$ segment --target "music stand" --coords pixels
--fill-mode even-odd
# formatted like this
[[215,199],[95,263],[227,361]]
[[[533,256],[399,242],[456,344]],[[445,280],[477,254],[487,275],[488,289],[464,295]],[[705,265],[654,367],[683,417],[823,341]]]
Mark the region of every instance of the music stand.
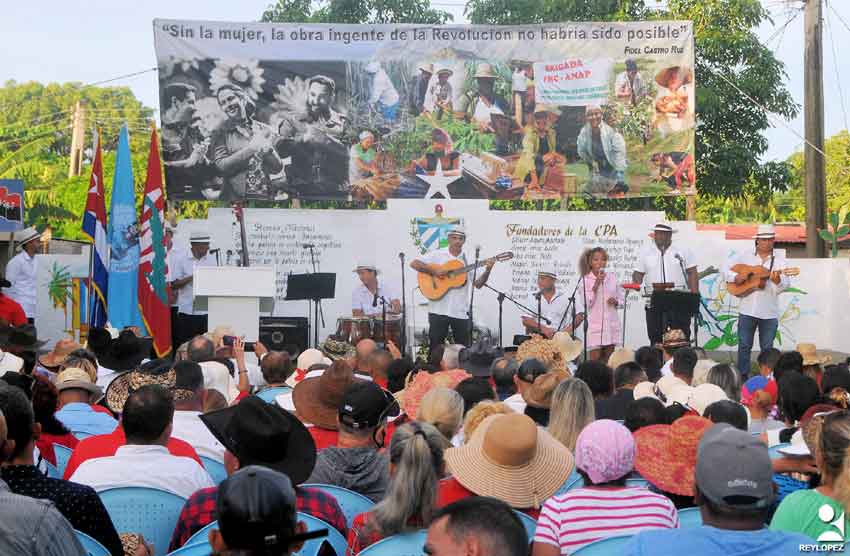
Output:
[[[689,291],[661,290],[663,291],[655,291],[651,294],[650,301],[652,307],[657,309],[661,312],[662,318],[662,332],[667,329],[668,315],[679,316],[683,319],[687,317],[688,321],[696,316],[700,310],[700,304],[701,298],[699,293],[693,293]],[[690,325],[687,330],[683,331],[690,335]]]
[[[288,278],[287,289],[285,300],[311,300],[314,305],[314,346],[318,348],[319,312],[319,305],[322,299],[333,299],[335,296],[335,285],[336,273],[309,273],[307,274],[290,274]],[[308,320],[310,315],[308,310]]]

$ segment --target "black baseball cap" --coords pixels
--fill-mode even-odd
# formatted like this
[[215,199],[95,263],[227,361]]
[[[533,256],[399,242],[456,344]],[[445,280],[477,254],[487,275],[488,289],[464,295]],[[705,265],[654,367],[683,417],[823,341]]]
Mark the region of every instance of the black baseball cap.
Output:
[[285,474],[260,466],[249,466],[239,470],[220,484],[217,497],[217,514],[220,533],[229,549],[244,549],[266,553],[274,553],[286,551],[294,544],[308,539],[325,537],[329,531],[324,529],[303,534],[296,534],[297,516],[297,500],[296,493],[289,479]]
[[346,390],[338,414],[340,422],[348,427],[358,430],[370,429],[375,427],[387,417],[399,415],[399,405],[392,394],[371,381],[355,381]]

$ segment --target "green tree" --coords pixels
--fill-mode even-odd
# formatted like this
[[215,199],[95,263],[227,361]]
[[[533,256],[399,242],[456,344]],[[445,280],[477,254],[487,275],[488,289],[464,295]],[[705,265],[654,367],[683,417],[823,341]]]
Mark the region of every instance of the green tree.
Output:
[[377,24],[392,23],[442,24],[452,20],[451,14],[441,10],[433,9],[429,0],[325,0],[315,3],[305,0],[278,0],[262,14],[261,21],[268,22],[350,23],[354,24],[371,23]]
[[[827,207],[829,212],[837,212],[844,206],[850,204],[850,132],[844,130],[826,139],[824,146],[826,157],[825,173],[826,183]],[[787,193],[775,195],[775,202],[782,205],[781,214],[791,220],[801,221],[805,219],[804,158],[802,150],[791,155],[787,161],[792,170],[792,185]]]

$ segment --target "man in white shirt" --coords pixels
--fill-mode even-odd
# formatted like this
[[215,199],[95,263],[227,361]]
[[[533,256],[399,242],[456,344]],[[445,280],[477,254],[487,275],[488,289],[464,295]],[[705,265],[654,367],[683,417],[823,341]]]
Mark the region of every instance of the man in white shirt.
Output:
[[206,312],[194,310],[193,274],[196,266],[217,266],[216,261],[209,253],[210,236],[207,232],[193,231],[190,236],[190,250],[186,252],[173,252],[171,261],[174,265],[174,269],[169,271],[172,277],[171,287],[177,291],[178,316],[177,321],[177,346],[197,335],[202,334],[207,330],[207,316]]
[[225,448],[215,437],[203,423],[200,418],[203,411],[203,404],[205,392],[204,385],[204,377],[201,367],[198,363],[190,361],[180,361],[173,367],[176,376],[175,388],[173,393],[175,409],[173,421],[172,437],[182,440],[190,444],[200,456],[206,457],[222,463]]
[[[693,293],[699,293],[697,267],[689,250],[672,245],[673,227],[666,223],[658,223],[653,228],[653,243],[642,250],[632,276],[633,282],[640,284],[646,279],[646,286],[652,289],[654,284],[673,284],[674,289],[686,289]],[[659,308],[648,305],[646,309],[646,318],[647,334],[652,345],[660,345],[664,332],[668,329],[680,329],[690,339],[690,317],[682,315],[675,311],[664,314]]]
[[24,311],[28,320],[32,325],[36,316],[37,282],[38,265],[35,256],[39,249],[41,234],[34,228],[30,227],[15,234],[15,239],[21,251],[9,261],[6,267],[6,279],[13,285],[5,290],[4,294],[19,303]]
[[556,292],[556,285],[557,275],[551,268],[538,271],[538,291],[530,296],[527,301],[527,307],[537,311],[539,298],[541,318],[538,330],[538,318],[530,316],[522,316],[522,322],[526,329],[526,334],[539,333],[548,339],[567,325],[565,314],[569,303],[568,297],[562,292]]
[[187,499],[197,490],[215,486],[209,475],[194,459],[171,455],[166,447],[172,432],[174,409],[174,402],[170,390],[158,385],[146,385],[131,393],[123,407],[121,423],[126,436],[126,444],[118,448],[113,456],[94,458],[83,462],[70,477],[70,481],[90,486],[99,492],[110,488],[131,487],[150,487],[168,491]]
[[[435,301],[429,301],[429,337],[431,349],[444,343],[450,326],[456,343],[466,345],[470,344],[472,324],[468,314],[470,293],[468,276],[463,286],[451,289],[441,298]],[[449,273],[440,266],[451,261],[460,261],[465,266],[469,264],[463,251],[466,235],[462,229],[456,228],[448,232],[448,248],[433,251],[412,261],[410,266],[415,270],[439,278],[446,277]],[[493,258],[486,261],[484,270],[475,282],[475,287],[479,289],[486,284],[494,263]]]
[[370,105],[374,105],[377,111],[383,115],[384,119],[387,123],[392,123],[397,119],[400,100],[399,94],[386,72],[378,62],[370,62],[365,68],[366,73],[371,76],[371,91],[368,101]]
[[397,314],[401,313],[400,295],[394,286],[386,281],[379,282],[377,278],[378,270],[374,263],[368,262],[359,262],[354,270],[357,274],[361,282],[354,290],[352,294],[352,316],[379,316],[382,312],[382,297],[387,305],[386,310],[388,314]]
[[744,375],[750,374],[751,366],[751,354],[756,330],[758,330],[760,350],[764,351],[773,347],[773,343],[777,332],[779,311],[778,296],[790,286],[790,280],[782,271],[786,269],[786,261],[784,255],[774,252],[775,232],[773,225],[759,225],[755,237],[755,251],[742,253],[734,256],[726,263],[725,276],[728,283],[741,284],[747,280],[748,275],[735,273],[732,268],[739,264],[763,267],[771,271],[764,289],[756,289],[740,299],[738,326],[738,371]]

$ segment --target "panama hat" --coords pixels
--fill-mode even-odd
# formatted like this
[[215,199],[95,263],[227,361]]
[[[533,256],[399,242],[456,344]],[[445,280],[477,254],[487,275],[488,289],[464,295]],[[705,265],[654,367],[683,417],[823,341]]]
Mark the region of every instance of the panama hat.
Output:
[[548,268],[538,270],[538,276],[542,276],[557,279],[557,275],[554,269],[550,268],[546,267]]
[[210,243],[210,233],[198,230],[190,232],[190,243]]
[[533,382],[522,394],[523,400],[530,406],[538,408],[549,409],[551,405],[552,398],[554,391],[559,384],[571,376],[566,371],[551,371],[536,377]]
[[480,63],[476,68],[474,76],[476,78],[490,78],[495,79],[497,76],[491,64],[487,63]]
[[691,396],[686,405],[695,411],[702,416],[708,406],[715,402],[728,399],[724,390],[715,384],[707,383],[698,386],[692,389]]
[[121,413],[129,396],[141,387],[149,385],[159,385],[171,390],[176,389],[176,372],[171,366],[170,361],[163,359],[156,359],[147,362],[138,368],[120,375],[113,380],[107,387],[105,399],[107,407],[115,413]]
[[456,226],[454,227],[448,231],[447,236],[456,235],[466,238],[466,232],[464,228],[460,226]]
[[633,350],[623,347],[615,349],[609,357],[607,364],[611,369],[615,370],[622,364],[635,361],[635,353]]
[[758,225],[754,239],[774,239],[776,235],[774,226],[771,224],[762,224]]
[[814,365],[822,365],[831,362],[833,358],[828,354],[823,354],[817,351],[817,346],[813,343],[798,343],[795,350],[801,354],[803,358],[803,366]]
[[378,269],[374,262],[370,261],[359,261],[354,268],[353,272],[357,272],[361,270],[367,270],[375,272],[377,275]]
[[79,343],[70,338],[63,338],[58,341],[50,352],[38,358],[38,363],[47,368],[55,368],[62,364],[71,352],[82,347]]
[[646,480],[663,491],[683,496],[694,496],[694,472],[696,468],[698,444],[703,435],[714,423],[703,417],[692,415],[686,415],[676,420],[672,425],[652,425],[639,429],[633,433],[637,447],[634,467]]
[[14,233],[14,240],[17,244],[20,247],[28,243],[41,237],[41,233],[37,231],[34,227],[29,227]]
[[102,389],[91,381],[91,378],[85,370],[75,367],[70,367],[65,369],[56,376],[55,385],[59,392],[70,389],[80,389],[89,392],[90,396],[90,403],[95,403],[104,396]]
[[653,232],[665,232],[676,233],[677,231],[670,224],[665,222],[661,222],[654,225],[652,229]]
[[420,63],[417,69],[421,71],[428,72],[426,73],[433,74],[434,72],[434,64],[432,63]]
[[488,416],[476,429],[468,443],[460,447],[445,450],[445,459],[448,470],[460,484],[477,495],[493,497],[503,501],[515,508],[537,508],[560,489],[574,469],[574,458],[572,453],[546,430],[537,426],[529,416],[518,414],[503,414]]
[[443,67],[436,71],[438,76],[442,74],[448,74],[449,76],[453,75],[453,71],[451,69]]

